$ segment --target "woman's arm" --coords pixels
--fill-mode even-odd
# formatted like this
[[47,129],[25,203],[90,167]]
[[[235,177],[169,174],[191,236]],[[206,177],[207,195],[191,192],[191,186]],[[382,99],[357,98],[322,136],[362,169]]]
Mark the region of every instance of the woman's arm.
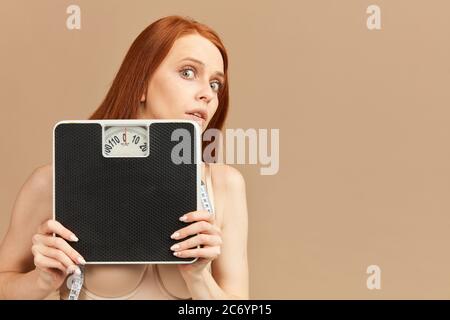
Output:
[[[10,225],[6,235],[0,247],[0,299],[42,299],[47,297],[58,289],[66,278],[67,274],[79,271],[75,263],[82,263],[81,257],[66,241],[77,241],[74,234],[52,218],[53,205],[52,196],[53,191],[52,176],[52,167],[49,165],[36,169],[21,189],[14,205]],[[54,233],[62,237],[53,237]]]
[[0,299],[39,299],[44,298],[49,295],[48,289],[40,285],[38,274],[35,269],[33,263],[33,256],[31,251],[32,241],[32,237],[39,225],[47,219],[51,218],[52,208],[52,180],[48,178],[47,168],[42,167],[35,170],[21,188],[14,204],[9,227],[5,236],[0,246]]
[[224,179],[226,193],[222,228],[221,233],[222,237],[221,254],[212,263],[212,276],[205,268],[204,272],[193,277],[185,277],[187,286],[191,293],[193,299],[249,299],[249,283],[247,249],[248,223],[248,218],[245,183],[244,179],[238,170],[230,166],[222,165],[222,169],[221,179]]

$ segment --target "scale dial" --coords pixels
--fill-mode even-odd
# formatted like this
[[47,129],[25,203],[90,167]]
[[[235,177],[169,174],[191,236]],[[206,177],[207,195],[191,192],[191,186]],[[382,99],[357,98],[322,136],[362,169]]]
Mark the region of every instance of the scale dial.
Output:
[[104,135],[103,152],[106,157],[144,157],[148,156],[148,131],[146,126],[108,126],[104,130]]

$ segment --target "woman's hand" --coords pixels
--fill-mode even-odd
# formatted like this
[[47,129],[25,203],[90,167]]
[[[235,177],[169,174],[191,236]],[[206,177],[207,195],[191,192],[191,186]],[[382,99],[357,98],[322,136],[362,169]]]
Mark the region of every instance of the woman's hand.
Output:
[[[215,215],[205,211],[193,211],[182,216],[180,220],[184,222],[195,222],[173,233],[171,237],[173,239],[180,240],[194,234],[195,236],[175,244],[170,249],[174,251],[174,255],[181,258],[198,258],[195,263],[187,264],[179,264],[178,267],[180,271],[183,275],[193,275],[200,274],[208,264],[220,255],[222,241],[220,228],[214,225]],[[199,248],[196,246],[202,246]]]
[[[37,232],[32,239],[33,244],[32,248],[32,252],[34,256],[34,263],[39,274],[38,282],[39,286],[50,291],[55,290],[60,287],[68,274],[75,273],[79,274],[80,271],[77,265],[86,263],[81,255],[69,245],[66,241],[78,241],[77,237],[60,223],[51,219],[40,225]],[[54,233],[62,237],[54,237],[53,234]]]

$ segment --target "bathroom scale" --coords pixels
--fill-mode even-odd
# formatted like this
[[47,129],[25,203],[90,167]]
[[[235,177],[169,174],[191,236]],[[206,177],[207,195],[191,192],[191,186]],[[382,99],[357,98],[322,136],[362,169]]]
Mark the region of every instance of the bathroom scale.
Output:
[[80,238],[78,242],[70,242],[70,245],[82,255],[88,264],[193,263],[197,258],[180,258],[174,256],[170,247],[178,241],[170,238],[173,233],[189,224],[178,220],[183,214],[201,209],[200,189],[201,169],[201,128],[195,121],[189,120],[91,120],[59,121],[53,129],[53,217]]

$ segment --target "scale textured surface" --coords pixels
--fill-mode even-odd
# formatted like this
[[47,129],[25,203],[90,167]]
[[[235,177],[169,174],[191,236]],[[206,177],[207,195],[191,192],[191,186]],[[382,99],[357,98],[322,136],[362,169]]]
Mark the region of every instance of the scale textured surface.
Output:
[[[88,262],[111,263],[130,262],[189,262],[191,258],[180,258],[173,256],[170,246],[179,241],[171,239],[169,235],[188,224],[179,221],[179,217],[188,212],[197,210],[197,167],[194,162],[196,150],[195,137],[195,127],[189,123],[151,123],[149,127],[149,157],[121,158],[108,158],[103,156],[102,126],[98,123],[61,123],[55,129],[54,136],[54,175],[55,219],[77,235],[79,242],[69,242]],[[172,131],[178,128],[186,129],[190,134],[191,164],[174,164],[171,159],[172,148],[180,141],[171,141]]]

